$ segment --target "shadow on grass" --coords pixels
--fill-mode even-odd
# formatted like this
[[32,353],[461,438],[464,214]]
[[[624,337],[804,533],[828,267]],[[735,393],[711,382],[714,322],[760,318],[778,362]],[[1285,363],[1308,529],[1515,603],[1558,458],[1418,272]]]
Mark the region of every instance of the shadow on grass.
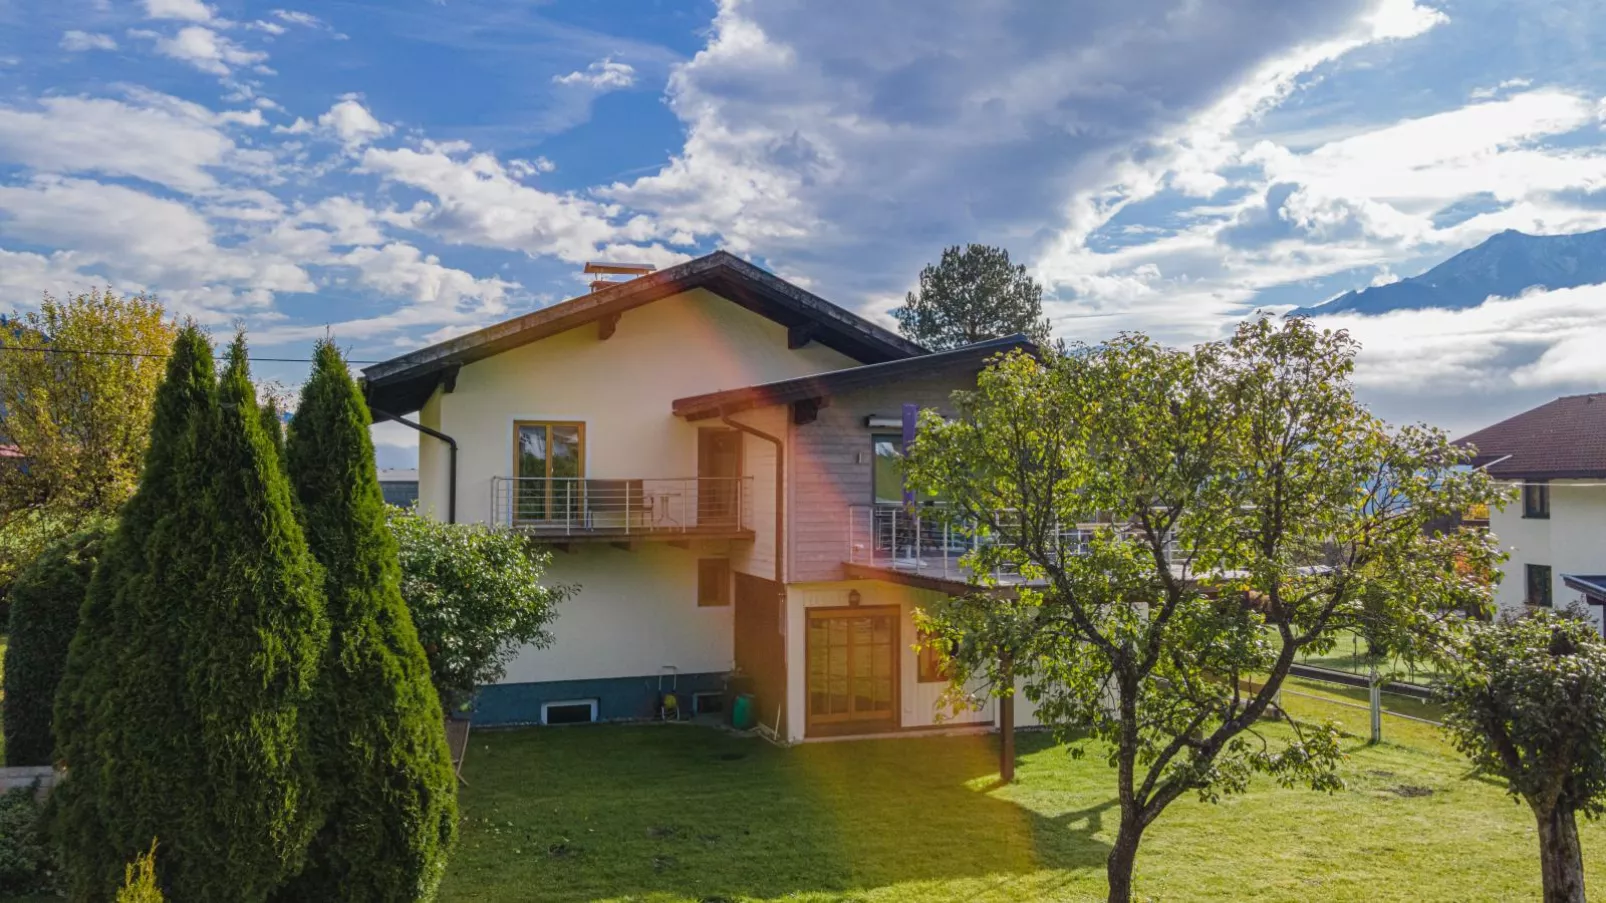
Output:
[[[1069,810],[1049,818],[1008,799],[1016,788],[988,789],[996,773],[995,737],[978,737],[829,743],[787,749],[706,729],[674,726],[592,727],[479,734],[469,755],[463,801],[465,831],[442,894],[442,900],[510,900],[685,899],[711,901],[864,890],[902,883],[1016,875],[1048,869],[1102,868],[1109,846],[1098,838],[1113,800],[1085,807],[1086,788],[1065,791]],[[1041,752],[1052,744],[1047,736],[1022,736],[1021,756]]]

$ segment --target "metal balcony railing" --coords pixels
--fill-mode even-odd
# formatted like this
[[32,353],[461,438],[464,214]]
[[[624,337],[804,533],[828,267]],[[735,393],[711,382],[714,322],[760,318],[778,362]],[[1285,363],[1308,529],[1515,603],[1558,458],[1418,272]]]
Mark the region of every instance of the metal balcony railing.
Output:
[[587,536],[635,536],[651,534],[734,533],[752,529],[751,478],[528,478],[492,477],[492,524],[542,535]]
[[[931,506],[906,506],[899,504],[849,505],[849,562],[945,579],[968,580],[972,574],[962,563],[963,557],[983,544],[1000,542],[996,537],[982,537],[965,522],[956,522]],[[1097,529],[1109,529],[1110,524],[1086,523],[1065,526],[1057,531],[1059,555],[1085,555]],[[1167,543],[1167,556],[1173,566],[1183,564],[1185,556],[1173,543]],[[1001,571],[991,575],[1002,582],[1017,579],[1018,575]]]

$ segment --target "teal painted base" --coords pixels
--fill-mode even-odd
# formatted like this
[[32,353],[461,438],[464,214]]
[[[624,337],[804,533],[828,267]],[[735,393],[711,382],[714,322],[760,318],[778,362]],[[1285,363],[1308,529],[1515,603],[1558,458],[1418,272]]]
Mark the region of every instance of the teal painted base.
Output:
[[[593,699],[597,701],[597,719],[603,721],[644,720],[656,718],[659,695],[659,677],[654,676],[504,684],[482,687],[477,695],[473,719],[476,726],[540,724],[542,704],[552,702]],[[724,690],[727,676],[724,672],[679,674],[673,685],[683,701],[685,715],[691,714],[693,693],[720,692]],[[672,680],[666,676],[661,684],[666,691],[672,686]]]

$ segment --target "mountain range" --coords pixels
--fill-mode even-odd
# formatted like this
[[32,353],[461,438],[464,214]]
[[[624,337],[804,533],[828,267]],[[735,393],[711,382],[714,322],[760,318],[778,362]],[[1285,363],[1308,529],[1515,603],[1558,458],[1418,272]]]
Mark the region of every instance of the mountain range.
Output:
[[1606,229],[1582,233],[1540,236],[1509,230],[1497,234],[1419,275],[1388,284],[1348,292],[1323,303],[1290,311],[1288,315],[1315,316],[1342,313],[1372,315],[1407,309],[1436,308],[1456,310],[1475,307],[1491,296],[1514,297],[1529,288],[1560,289],[1606,282]]

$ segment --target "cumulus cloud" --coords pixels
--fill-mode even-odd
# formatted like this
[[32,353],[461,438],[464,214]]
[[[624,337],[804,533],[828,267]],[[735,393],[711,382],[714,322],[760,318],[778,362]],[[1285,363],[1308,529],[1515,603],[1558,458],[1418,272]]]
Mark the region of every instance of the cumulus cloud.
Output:
[[205,73],[227,77],[235,68],[259,65],[268,58],[266,53],[249,50],[211,28],[197,25],[183,27],[173,36],[156,35],[148,32],[136,33],[141,36],[154,38],[157,52],[170,58],[183,62]]
[[109,51],[117,49],[117,41],[109,35],[97,33],[92,33],[74,29],[64,32],[60,44],[62,49],[72,52],[83,52],[93,50],[102,50]]
[[438,257],[423,254],[417,247],[394,241],[381,247],[364,247],[355,249],[342,258],[341,262],[354,268],[359,272],[364,283],[389,295],[406,297],[420,304],[455,306],[469,299],[482,302],[481,312],[494,315],[505,310],[504,300],[508,290],[516,288],[518,284],[493,277],[477,278],[465,271],[442,265]]
[[552,81],[557,85],[583,87],[598,91],[620,90],[631,87],[635,83],[636,73],[633,67],[625,63],[617,62],[608,57],[589,64],[585,70],[579,70],[553,77]]
[[143,0],[147,17],[157,19],[173,19],[197,22],[210,22],[213,18],[213,9],[199,0]]
[[349,149],[355,149],[391,133],[392,127],[376,119],[355,95],[347,95],[319,117],[318,124],[332,134]]

